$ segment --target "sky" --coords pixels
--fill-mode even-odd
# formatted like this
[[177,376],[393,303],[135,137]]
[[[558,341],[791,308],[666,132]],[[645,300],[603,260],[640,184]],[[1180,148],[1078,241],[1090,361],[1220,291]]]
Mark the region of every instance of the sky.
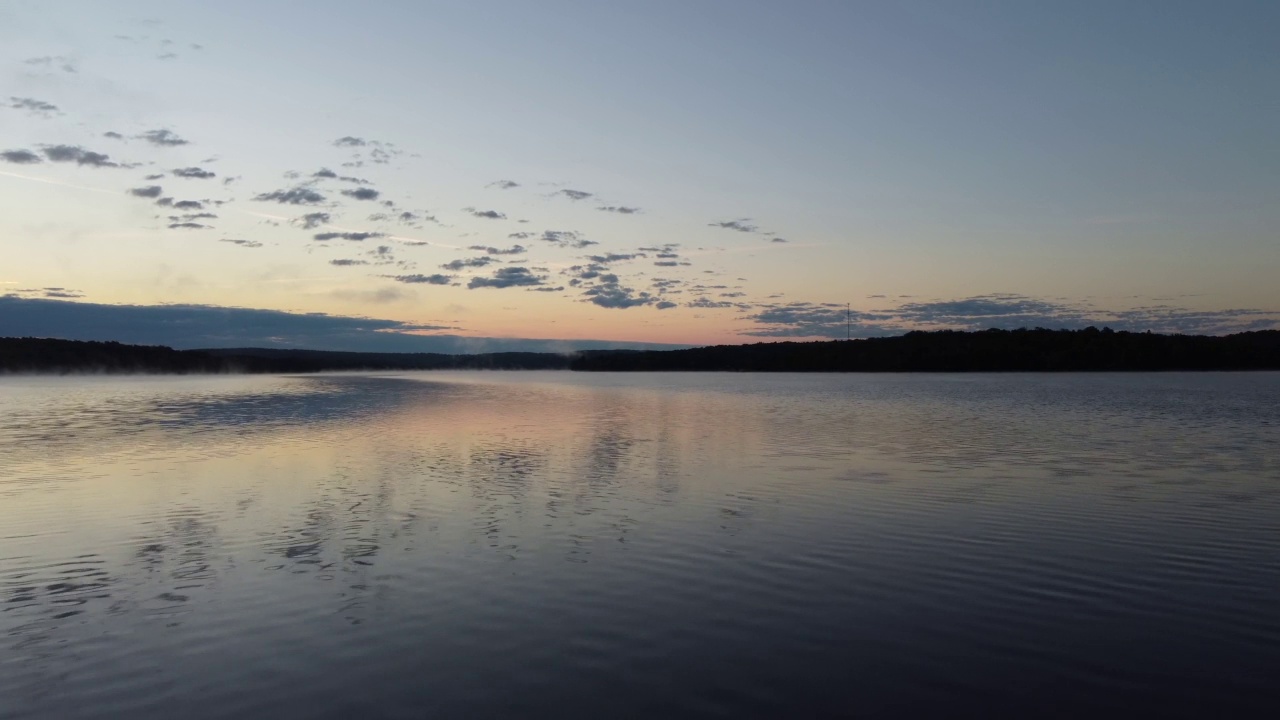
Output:
[[1218,334],[1280,326],[1280,4],[1272,2],[919,2],[588,1],[328,2],[41,1],[0,4],[0,334],[105,339],[189,347],[264,345],[343,349],[444,351],[712,344],[893,335],[916,329],[1110,326],[1119,329]]

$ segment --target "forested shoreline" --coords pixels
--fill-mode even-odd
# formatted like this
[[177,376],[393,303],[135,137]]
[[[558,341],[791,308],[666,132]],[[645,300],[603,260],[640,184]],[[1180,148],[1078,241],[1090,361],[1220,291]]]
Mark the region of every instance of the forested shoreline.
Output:
[[107,342],[32,338],[0,338],[0,372],[57,374],[80,373],[124,374],[129,373],[193,374],[200,373],[305,373],[331,371],[476,369],[513,370],[814,372],[1006,372],[1228,370],[1280,370],[1280,330],[1253,331],[1223,336],[1164,335],[1089,328],[1082,330],[913,331],[902,336],[844,341],[781,342],[715,346],[663,351],[596,350],[571,354],[517,352],[459,355],[431,353],[372,353],[252,348],[188,350]]

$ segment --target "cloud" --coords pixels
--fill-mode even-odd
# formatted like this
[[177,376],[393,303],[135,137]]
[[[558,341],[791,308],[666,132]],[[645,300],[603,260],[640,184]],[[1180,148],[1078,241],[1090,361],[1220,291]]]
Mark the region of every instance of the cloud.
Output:
[[332,145],[339,147],[360,147],[368,145],[368,143],[365,139],[351,136],[345,136],[334,141]]
[[441,265],[441,269],[456,271],[468,268],[477,268],[486,266],[495,262],[495,258],[488,256],[462,259],[456,259],[448,263]]
[[325,198],[322,194],[310,188],[303,186],[293,188],[277,190],[257,195],[252,198],[257,201],[273,201],[278,203],[299,205],[304,204],[316,204],[324,202]]
[[387,275],[383,276],[397,281],[403,283],[412,284],[448,285],[453,280],[452,276],[437,274],[426,275],[422,274],[413,274],[409,275]]
[[329,213],[321,212],[315,212],[306,214],[292,221],[296,224],[301,224],[304,229],[312,229],[330,223],[331,217]]
[[353,189],[343,190],[340,193],[357,200],[368,201],[376,200],[380,195],[379,191],[371,188],[363,187]]
[[190,200],[183,200],[171,203],[173,208],[181,210],[201,210],[205,206],[200,201]]
[[622,309],[653,304],[658,300],[646,291],[637,291],[628,287],[623,287],[616,282],[609,282],[589,288],[583,294],[588,297],[587,301],[601,307],[612,309]]
[[312,177],[319,178],[337,178],[338,176],[335,172],[326,168],[322,168],[314,173],[313,173]]
[[781,237],[773,237],[770,242],[777,243],[788,243],[789,241],[788,239]]
[[29,150],[23,149],[10,150],[0,151],[0,158],[7,162],[18,164],[35,164],[43,162],[37,154]]
[[317,241],[327,241],[337,239],[353,241],[362,241],[373,238],[385,237],[385,233],[377,232],[326,232],[313,235],[313,238]]
[[678,307],[677,303],[663,300],[656,303],[655,306],[658,310],[672,309]]
[[741,219],[709,223],[709,226],[733,230],[746,233],[753,233],[758,232],[758,227],[750,222],[750,218],[741,218]]
[[607,212],[622,214],[636,214],[641,212],[641,208],[625,206],[599,206],[596,210]]
[[376,352],[435,352],[448,353],[513,351],[546,352],[598,348],[663,349],[682,346],[590,340],[551,340],[469,337],[419,334],[424,331],[444,329],[448,326],[418,324],[393,320],[206,305],[111,305],[47,299],[0,297],[0,336],[22,337],[26,336],[107,341],[186,348],[215,348],[260,347]]
[[108,131],[103,133],[103,137],[113,139],[122,139],[125,137],[120,133],[112,131]]
[[467,249],[482,251],[490,255],[513,255],[527,253],[527,248],[518,244],[508,248],[499,248],[491,246],[473,245]]
[[628,253],[624,254],[614,253],[609,253],[602,255],[589,255],[587,259],[595,263],[604,264],[620,261],[628,261],[638,258],[647,257],[642,253]]
[[175,176],[184,178],[205,179],[213,178],[217,175],[213,172],[197,167],[188,167],[184,168],[173,169],[172,172]]
[[465,211],[478,218],[493,219],[506,219],[506,214],[493,210],[478,210],[474,208],[464,208]]
[[193,222],[175,222],[168,225],[169,229],[209,229],[211,226]]
[[219,242],[229,243],[248,248],[258,248],[262,247],[262,242],[243,239],[222,238]]
[[167,129],[157,129],[148,131],[135,137],[143,140],[157,146],[166,147],[179,146],[189,144],[189,142]]
[[[597,242],[584,239],[581,234],[575,231],[564,231],[548,230],[544,231],[540,239],[547,242],[553,243],[561,247],[571,247],[579,249],[598,244]],[[514,237],[514,234],[509,237]]]
[[129,189],[128,193],[136,197],[154,199],[160,197],[162,190],[161,186],[154,185]]
[[369,265],[368,261],[356,259],[330,259],[329,264],[336,266],[352,266]]
[[528,239],[534,236],[534,233],[522,231],[507,234],[509,238],[518,239]]
[[546,280],[545,276],[536,276],[526,267],[504,267],[495,271],[491,277],[472,277],[466,286],[470,289],[483,288],[496,288],[521,287],[543,285]]
[[45,156],[52,162],[74,162],[80,165],[85,165],[95,167],[121,167],[118,163],[111,161],[107,155],[87,150],[79,146],[60,145],[42,147]]
[[499,189],[511,189],[520,187],[520,184],[514,181],[508,180],[500,180],[489,184],[485,187],[495,187]]
[[25,59],[24,64],[32,66],[55,67],[67,73],[75,73],[78,71],[74,60],[66,56],[42,56]]
[[26,110],[31,114],[46,117],[56,114],[60,114],[57,106],[51,103],[28,97],[23,98],[11,96],[9,99],[10,103],[9,107],[13,109]]
[[575,201],[586,199],[592,197],[593,193],[578,190],[564,189],[552,194],[563,195],[568,198]]

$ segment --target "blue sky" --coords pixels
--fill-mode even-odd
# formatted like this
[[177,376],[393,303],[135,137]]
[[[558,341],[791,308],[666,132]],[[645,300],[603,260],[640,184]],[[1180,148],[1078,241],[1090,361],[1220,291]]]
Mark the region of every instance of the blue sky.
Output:
[[[0,7],[0,213],[0,295],[129,309],[169,304],[378,319],[410,346],[431,336],[698,343],[844,335],[833,313],[851,304],[860,335],[889,334],[912,328],[1107,324],[1142,329],[1217,332],[1275,326],[1280,318],[1280,160],[1279,5],[1260,2],[893,2],[541,2],[341,3],[27,2]],[[322,198],[305,204],[271,201],[272,193],[302,188]],[[200,203],[179,212],[161,199]]]

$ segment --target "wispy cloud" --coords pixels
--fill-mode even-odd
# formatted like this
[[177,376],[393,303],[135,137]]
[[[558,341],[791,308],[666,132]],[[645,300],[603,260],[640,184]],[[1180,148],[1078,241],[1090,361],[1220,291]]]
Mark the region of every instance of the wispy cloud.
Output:
[[323,242],[338,239],[352,241],[363,241],[368,239],[385,237],[385,233],[377,232],[326,232],[313,235],[314,240]]
[[143,133],[135,137],[153,145],[164,147],[169,147],[180,146],[189,144],[189,142],[168,129],[155,129]]
[[24,110],[33,115],[44,117],[51,117],[60,113],[59,108],[55,105],[51,103],[33,98],[27,97],[20,97],[10,96],[9,101],[9,107],[13,109]]
[[709,223],[709,226],[722,228],[747,233],[756,233],[760,229],[753,223],[750,218],[735,219],[737,220],[722,221]]
[[383,276],[397,281],[402,283],[411,284],[449,285],[453,278],[449,276],[441,274],[433,274],[429,275],[421,274],[411,274],[407,275],[389,275]]

